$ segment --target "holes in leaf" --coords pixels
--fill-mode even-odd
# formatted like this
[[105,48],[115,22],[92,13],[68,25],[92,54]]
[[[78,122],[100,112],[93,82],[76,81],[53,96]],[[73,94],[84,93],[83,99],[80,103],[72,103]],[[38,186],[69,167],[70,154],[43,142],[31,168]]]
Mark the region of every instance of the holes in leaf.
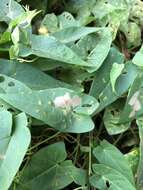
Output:
[[87,51],[88,55],[91,53],[91,50],[89,50]]
[[99,103],[101,102],[100,98],[97,99]]
[[110,184],[107,180],[106,182],[106,185],[109,189],[110,185]]
[[77,40],[73,43],[76,44],[81,40]]
[[9,5],[9,3],[6,3],[7,8]]
[[119,109],[115,109],[116,112],[119,112]]
[[122,74],[125,75],[128,73],[125,69]]
[[0,76],[0,83],[4,82],[5,80],[6,79],[2,76]]
[[8,83],[8,86],[11,87],[15,86],[15,83],[11,81],[11,82]]
[[83,104],[82,107],[91,107],[93,105],[87,104]]
[[112,109],[111,113],[114,117],[115,113]]
[[12,113],[16,112],[15,111],[14,109],[10,108],[9,108],[6,110]]
[[71,20],[72,20],[71,15],[64,13],[63,15],[66,19]]

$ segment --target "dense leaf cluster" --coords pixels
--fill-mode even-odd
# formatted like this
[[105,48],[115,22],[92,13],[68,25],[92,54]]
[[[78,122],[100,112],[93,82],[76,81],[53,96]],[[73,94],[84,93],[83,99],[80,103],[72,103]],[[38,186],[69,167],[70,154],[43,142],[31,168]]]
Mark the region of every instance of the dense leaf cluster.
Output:
[[91,189],[108,190],[142,190],[143,186],[143,85],[143,52],[142,39],[143,17],[143,2],[139,0],[50,0],[28,0],[0,0],[0,7],[0,129],[0,190],[58,190],[63,189],[86,190]]

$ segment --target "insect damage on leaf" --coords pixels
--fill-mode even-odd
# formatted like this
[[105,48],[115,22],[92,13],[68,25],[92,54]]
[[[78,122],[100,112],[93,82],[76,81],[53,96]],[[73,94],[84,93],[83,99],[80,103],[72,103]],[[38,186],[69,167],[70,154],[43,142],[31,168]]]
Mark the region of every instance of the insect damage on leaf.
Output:
[[48,29],[45,27],[43,26],[38,29],[38,33],[42,35],[48,35]]
[[141,108],[141,104],[139,100],[139,96],[140,92],[138,91],[136,92],[135,92],[133,96],[131,98],[128,104],[132,107],[132,110],[129,116],[129,118],[134,117],[136,112],[140,110]]
[[4,160],[5,159],[5,155],[0,154],[0,160]]
[[59,96],[55,98],[54,103],[55,107],[60,108],[72,107],[76,107],[76,106],[80,105],[81,101],[81,100],[78,96],[74,96],[72,99],[69,94],[70,93],[67,93],[63,96]]

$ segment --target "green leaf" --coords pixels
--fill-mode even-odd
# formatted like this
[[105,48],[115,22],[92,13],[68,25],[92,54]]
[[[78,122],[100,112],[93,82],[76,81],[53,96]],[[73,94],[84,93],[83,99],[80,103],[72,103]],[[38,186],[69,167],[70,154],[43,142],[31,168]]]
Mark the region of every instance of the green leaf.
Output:
[[113,92],[116,92],[115,87],[116,82],[118,78],[121,74],[124,68],[124,64],[113,63],[110,74],[110,79]]
[[[65,45],[63,44],[55,38],[51,36],[46,36],[38,35],[40,36],[34,35],[32,37],[32,45],[31,50],[33,51],[29,53],[40,57],[49,58],[55,60],[61,61],[66,63],[78,65],[84,66],[88,66],[88,64],[79,57],[77,56],[75,52],[74,52],[69,48]],[[22,52],[21,55],[22,57]]]
[[65,160],[67,156],[64,143],[60,142],[57,142],[59,143],[52,144],[44,148],[43,148],[34,155],[30,161],[28,165],[24,170],[21,178],[20,179],[19,184],[17,188],[19,190],[39,190],[42,186],[42,190],[55,190],[62,189],[71,183],[76,179],[79,174],[79,170],[77,173],[77,170],[70,160]]
[[104,116],[103,115],[104,124],[107,130],[110,135],[114,135],[122,133],[126,131],[130,126],[130,122],[128,123],[119,123],[120,116],[124,105],[124,101],[122,99],[122,103],[120,100],[112,104],[105,109]]
[[[28,46],[23,46],[23,44],[22,43],[16,44],[16,48],[18,44],[19,50],[19,56],[22,57],[28,56],[32,54],[36,55],[37,56],[50,59],[72,65],[76,65],[82,67],[83,67],[89,72],[93,72],[97,70],[102,64],[109,52],[112,40],[111,33],[109,28],[102,28],[78,27],[72,27],[65,29],[65,31],[60,31],[60,33],[54,33],[56,34],[51,36],[39,35],[32,35],[31,40]],[[85,52],[84,58],[80,55],[76,53],[79,52],[83,49],[85,49],[85,42],[86,40],[87,42],[89,47],[91,47],[89,55]],[[95,38],[94,43],[93,45],[90,40],[89,43],[86,39],[88,37],[84,35],[90,34],[91,33],[95,33]],[[70,47],[66,44],[65,43],[73,41],[78,41],[76,40],[80,39],[79,42],[75,43],[76,44]],[[64,43],[61,41],[64,37]],[[80,38],[83,37],[85,36],[85,40],[84,39]],[[80,46],[77,44],[81,43],[81,45]]]
[[[136,190],[135,186],[130,183],[127,178],[115,169],[114,169],[111,167],[107,166],[103,164],[93,164],[93,170],[96,174],[100,175],[103,180],[107,182],[108,181],[110,186],[109,190],[121,190],[125,189],[125,187],[129,190]],[[96,176],[93,175],[90,179],[90,183],[94,186],[94,181],[96,180]]]
[[[0,98],[17,109],[22,111],[37,119],[42,121],[59,130],[65,132],[69,132],[80,133],[89,131],[93,129],[94,125],[89,115],[93,113],[97,109],[98,105],[97,100],[90,96],[83,94],[78,94],[77,92],[64,88],[56,88],[44,90],[37,91],[33,91],[22,83],[15,80],[4,75],[0,76],[5,80],[0,83],[0,87],[6,92],[0,94]],[[78,101],[78,105],[74,107],[67,106],[63,107],[56,105],[55,101],[59,100],[57,99],[63,100],[64,96],[69,95],[69,102]],[[88,104],[86,103],[88,99]]]
[[117,32],[122,24],[127,22],[129,15],[129,7],[126,2],[127,1],[121,0],[102,0],[97,0],[96,4],[93,9],[92,12],[94,15],[96,19],[97,24],[101,26],[106,26],[107,24],[112,28],[113,38],[114,39],[115,39]]
[[[120,97],[126,92],[127,92],[129,88],[132,84],[139,72],[138,68],[130,62],[127,62],[125,65],[124,72],[121,74],[116,82],[116,93],[114,93],[111,86],[110,77],[110,73],[112,65],[115,62],[122,64],[123,62],[123,56],[117,50],[113,49],[105,61],[102,67],[97,72],[97,74],[94,79],[90,90],[90,95],[97,98],[99,100],[100,104],[98,108],[94,114],[98,113],[104,108],[116,100]],[[116,60],[118,61],[114,61],[114,59]]]
[[132,170],[134,175],[136,175],[136,173],[139,161],[139,149],[137,148],[133,148],[131,151],[124,155],[125,156],[125,160],[126,158]]
[[139,150],[139,160],[137,172],[137,188],[141,190],[142,190],[143,184],[143,121],[141,116],[137,121],[137,123],[139,130],[140,143]]
[[40,30],[41,29],[47,29],[48,34],[49,32],[52,33],[57,31],[58,29],[58,20],[55,14],[53,13],[49,14],[46,14],[43,20],[42,21],[39,29],[39,33],[41,33],[42,30]]
[[12,20],[14,19],[23,13],[24,13],[24,10],[21,5],[16,2],[17,1],[12,0],[8,1],[10,0],[1,0],[0,5],[0,11],[1,9],[0,16],[0,21],[4,21],[8,23]]
[[115,170],[125,177],[133,186],[134,184],[134,180],[132,172],[128,162],[127,161],[122,154],[116,147],[104,140],[104,141],[101,142],[100,145],[95,148],[94,147],[93,153],[94,155],[100,163],[105,165],[110,168]]
[[140,46],[141,44],[141,31],[139,25],[134,22],[128,22],[130,23],[126,24],[124,29],[122,29],[122,33],[123,31],[126,37],[127,41],[126,44],[127,42],[127,47],[135,47],[133,48]]
[[67,88],[76,89],[77,91],[81,91],[80,89],[67,84],[58,80],[57,80],[49,75],[44,73],[39,70],[35,68],[29,64],[24,63],[24,64],[17,61],[8,60],[0,59],[0,68],[1,74],[4,74],[17,80],[20,81],[25,84],[32,89],[39,90],[53,88],[59,87],[63,87]]
[[137,52],[133,58],[133,63],[138,66],[142,68],[143,64],[142,60],[143,58],[143,45],[138,52]]
[[93,81],[92,86],[90,90],[90,94],[96,97],[100,97],[99,96],[104,89],[105,89],[108,84],[109,82],[110,84],[110,74],[112,66],[115,62],[121,64],[123,64],[124,60],[124,58],[123,54],[120,53],[117,49],[112,47],[110,50],[110,51],[102,66],[95,74],[94,80]]
[[143,97],[142,94],[143,93],[142,88],[142,79],[143,77],[141,73],[135,78],[135,79],[130,90],[128,94],[127,100],[123,110],[121,114],[119,122],[122,123],[130,121],[134,119],[134,118],[138,118],[143,112],[142,105],[143,104],[142,97]]
[[0,119],[1,123],[0,132],[0,139],[2,139],[10,136],[11,135],[12,127],[12,116],[10,112],[3,110],[5,111],[0,111]]
[[[20,114],[14,117],[14,127],[12,131],[12,117],[10,113],[6,111],[2,111],[0,114],[1,117],[4,116],[5,121],[3,122],[5,126],[5,133],[2,135],[6,135],[1,138],[0,139],[0,151],[1,155],[0,164],[0,181],[1,181],[0,185],[0,189],[7,190],[11,184],[13,180],[13,179],[17,172],[22,162],[30,142],[30,133],[27,127],[27,119],[25,114],[23,113]],[[0,130],[1,132],[1,128],[0,126]],[[13,158],[13,154],[14,152],[14,156]],[[3,127],[2,130],[3,132]]]

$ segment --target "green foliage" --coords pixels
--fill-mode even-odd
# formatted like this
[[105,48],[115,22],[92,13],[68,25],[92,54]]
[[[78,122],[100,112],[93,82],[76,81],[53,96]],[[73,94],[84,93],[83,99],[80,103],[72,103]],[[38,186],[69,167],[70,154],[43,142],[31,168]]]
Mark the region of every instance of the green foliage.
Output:
[[25,1],[27,0],[0,0],[0,7],[0,129],[0,190],[58,190],[62,189],[85,190],[92,188],[104,190],[142,190],[143,182],[143,132],[142,128],[143,102],[143,85],[142,81],[143,55],[142,35],[143,21],[143,2],[139,0],[59,0]]
[[102,141],[100,145],[96,147],[93,151],[94,156],[96,157],[99,162],[99,164],[93,164],[93,171],[94,171],[96,175],[95,175],[92,176],[90,181],[92,185],[99,188],[101,189],[101,187],[98,187],[98,182],[96,186],[96,176],[97,175],[105,182],[108,181],[110,185],[111,183],[110,189],[124,189],[124,187],[128,187],[128,189],[135,190],[133,175],[130,167],[127,161],[117,148],[110,144],[106,141]]
[[[23,113],[19,114],[14,117],[14,121],[12,123],[12,115],[10,112],[3,110],[0,111],[0,116],[2,127],[1,126],[0,145],[0,153],[1,151],[0,160],[0,181],[1,181],[0,185],[0,189],[7,190],[11,184],[13,179],[21,164],[23,160],[25,154],[28,148],[30,141],[30,133],[28,128],[27,127],[27,119],[25,114]],[[11,158],[15,157],[14,158],[14,159]]]
[[[66,186],[74,181],[80,184],[84,185],[86,182],[85,178],[86,174],[84,171],[77,168],[72,164],[71,160],[65,160],[67,156],[64,143],[60,142],[53,144],[46,147],[42,149],[34,155],[28,165],[25,169],[23,173],[23,175],[19,182],[17,189],[36,189],[38,190],[42,185],[43,190],[56,190],[64,188]],[[77,179],[81,174],[81,179]]]

